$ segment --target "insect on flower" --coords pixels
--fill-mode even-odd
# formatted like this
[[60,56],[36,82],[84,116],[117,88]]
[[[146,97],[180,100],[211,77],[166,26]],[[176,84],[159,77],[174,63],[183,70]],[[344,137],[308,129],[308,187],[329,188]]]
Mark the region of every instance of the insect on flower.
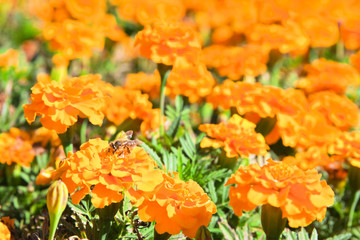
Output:
[[141,141],[137,140],[130,140],[133,134],[133,131],[129,130],[131,131],[123,132],[123,131],[119,134],[119,138],[109,144],[108,152],[114,154],[115,154],[119,155],[117,156],[122,158],[127,155],[130,154],[131,150],[138,145],[141,144]]

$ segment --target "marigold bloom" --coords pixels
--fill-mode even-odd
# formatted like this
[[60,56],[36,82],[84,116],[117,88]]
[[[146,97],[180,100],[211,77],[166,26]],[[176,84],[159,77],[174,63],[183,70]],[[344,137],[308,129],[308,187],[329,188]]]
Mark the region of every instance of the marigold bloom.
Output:
[[135,45],[139,45],[141,55],[152,60],[157,63],[162,63],[166,65],[173,65],[177,57],[185,57],[188,61],[193,62],[197,61],[199,56],[201,45],[199,36],[193,28],[183,23],[168,23],[158,22],[153,25],[147,25],[142,31],[138,32],[136,36]]
[[106,1],[104,0],[89,0],[85,1],[79,0],[64,0],[64,5],[65,3],[66,8],[73,17],[73,18],[86,22],[94,22],[99,19],[105,15],[106,9]]
[[182,95],[188,97],[190,103],[199,102],[201,98],[205,97],[211,93],[212,89],[216,82],[211,73],[209,72],[204,64],[200,63],[193,64],[188,62],[184,59],[178,58],[175,63],[172,70],[168,76],[167,81],[167,94],[174,99],[176,95]]
[[230,79],[237,80],[244,76],[257,76],[262,73],[266,71],[267,67],[266,66],[268,59],[268,51],[264,48],[259,45],[246,45],[242,47],[231,47],[219,45],[211,45],[211,46],[204,48],[202,52],[202,61],[209,67],[213,67],[218,71],[220,75],[229,77]]
[[356,68],[357,71],[360,72],[360,51],[355,52],[357,53],[351,55],[350,58],[350,62],[353,67]]
[[303,89],[305,92],[309,93],[327,90],[331,90],[337,93],[342,94],[345,92],[346,88],[350,85],[358,86],[360,82],[357,71],[351,66],[347,64],[337,62],[321,58],[316,60],[310,64],[306,65],[304,68],[308,74],[306,78],[302,78],[298,80],[295,84],[297,88]]
[[31,136],[28,132],[21,130],[17,128],[11,128],[8,133],[0,133],[0,151],[2,152],[2,156],[0,159],[0,163],[4,163],[10,165],[13,163],[16,163],[24,167],[30,167],[30,165],[33,160],[35,155],[32,147],[33,141],[31,140]]
[[341,22],[340,26],[341,38],[343,42],[345,47],[348,49],[354,50],[360,48],[360,22],[357,16],[357,19],[348,19],[342,22]]
[[7,67],[12,66],[16,67],[18,64],[19,59],[18,58],[18,51],[13,49],[8,49],[8,50],[0,54],[0,67]]
[[224,149],[228,158],[236,157],[240,156],[243,157],[247,157],[251,154],[260,155],[265,155],[269,147],[266,145],[264,137],[260,134],[255,132],[256,125],[243,118],[236,114],[231,117],[227,123],[211,124],[203,124],[199,126],[199,130],[206,132],[210,138],[207,137],[203,138],[200,144],[202,148],[212,147],[217,148],[224,147]]
[[[156,222],[155,228],[157,232],[161,234],[167,232],[173,235],[183,232],[183,234],[190,238],[194,238],[199,227],[203,225],[207,227],[213,214],[216,213],[216,207],[201,187],[195,182],[191,180],[187,182],[180,180],[176,172],[173,178],[158,169],[157,172],[150,174],[144,174],[140,184],[136,185],[137,190],[130,188],[128,194],[130,199],[138,209],[138,213],[140,220],[149,222],[154,221]],[[154,179],[158,180],[154,185]],[[150,182],[152,184],[144,184]]]
[[117,6],[117,10],[120,16],[124,19],[137,22],[144,26],[158,21],[169,22],[175,22],[179,21],[184,17],[186,9],[183,5],[182,1],[178,0],[154,0],[150,1],[144,0],[111,0],[111,3]]
[[4,240],[10,240],[11,238],[11,234],[8,228],[4,223],[0,222],[0,238]]
[[309,37],[310,39],[310,43],[311,47],[329,47],[337,43],[339,38],[339,31],[338,27],[337,22],[329,18],[326,18],[322,16],[316,15],[309,15],[311,16],[304,15],[300,15],[298,20],[302,28]]
[[357,125],[359,121],[359,109],[356,104],[349,99],[345,96],[339,96],[333,92],[327,91],[324,91],[312,94],[309,97],[310,109],[321,113],[328,119],[329,123],[331,123],[342,130],[346,131],[353,127]]
[[101,125],[104,117],[102,111],[105,105],[105,98],[102,91],[99,88],[101,76],[99,75],[90,75],[80,76],[82,77],[67,78],[60,82],[51,81],[49,76],[45,75],[40,75],[38,78],[38,83],[32,87],[32,92],[29,104],[23,106],[25,117],[30,125],[35,120],[36,116],[41,116],[40,120],[44,127],[51,130],[54,130],[58,133],[64,133],[70,125],[71,126],[78,121],[78,117],[85,118],[87,117],[92,124]]
[[354,131],[352,132],[343,132],[338,138],[337,137],[333,143],[329,144],[328,149],[328,153],[332,155],[332,157],[336,157],[338,159],[348,159],[351,165],[360,168],[360,132],[358,131]]
[[287,53],[295,54],[296,55],[303,54],[307,51],[310,41],[308,37],[301,28],[295,21],[288,21],[284,25],[270,24],[272,25],[259,24],[261,23],[255,25],[254,28],[249,29],[246,35],[249,43],[265,46],[270,50],[275,49],[279,50],[279,52],[284,54]]
[[92,139],[80,146],[80,150],[75,153],[69,152],[68,156],[60,165],[55,174],[51,174],[54,179],[61,178],[66,185],[68,189],[74,204],[78,204],[82,198],[89,193],[92,195],[92,202],[96,208],[102,208],[114,202],[120,202],[123,198],[122,191],[132,186],[134,182],[134,178],[146,173],[151,173],[156,165],[152,158],[141,147],[134,147],[129,153],[126,148],[122,154],[113,152],[108,142],[100,139]]
[[132,74],[128,74],[126,77],[125,88],[135,90],[140,90],[145,93],[149,94],[150,98],[154,99],[159,97],[160,93],[160,90],[161,78],[159,73],[157,69],[153,74],[148,74],[141,72]]
[[231,186],[229,193],[230,203],[236,215],[241,216],[243,210],[248,211],[252,210],[257,206],[266,204],[270,204],[271,206],[280,208],[282,212],[282,217],[288,219],[289,226],[295,228],[308,225],[315,220],[321,221],[325,216],[326,208],[334,203],[334,193],[324,180],[320,181],[321,175],[315,169],[304,171],[295,166],[280,162],[275,162],[269,159],[267,164],[261,167],[257,164],[252,164],[248,166],[242,166],[234,173],[225,185],[236,184],[236,186]]
[[320,166],[327,166],[335,160],[331,158],[330,158],[328,154],[327,147],[325,146],[312,146],[310,147],[304,151],[300,151],[295,154],[295,157],[289,156],[285,157],[282,161],[292,165],[295,165],[301,169],[306,170],[313,169]]

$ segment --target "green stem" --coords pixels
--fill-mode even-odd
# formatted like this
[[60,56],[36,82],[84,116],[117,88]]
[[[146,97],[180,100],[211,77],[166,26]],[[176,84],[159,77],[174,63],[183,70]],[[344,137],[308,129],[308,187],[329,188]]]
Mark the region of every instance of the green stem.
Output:
[[172,67],[162,64],[158,64],[158,70],[160,74],[161,78],[160,100],[160,136],[163,137],[164,135],[164,129],[163,122],[165,106],[165,94],[167,78],[170,72],[170,68]]
[[49,238],[47,239],[52,240],[53,240],[56,232],[57,228],[61,215],[62,214],[55,215],[57,214],[50,214],[50,225]]
[[349,214],[349,218],[348,220],[347,227],[352,227],[353,217],[354,217],[355,209],[360,198],[360,190],[357,190],[352,199],[351,206]]
[[59,134],[59,136],[61,140],[65,153],[66,156],[68,156],[68,152],[73,151],[73,143],[74,129],[75,131],[74,126],[71,126],[68,130],[68,131],[62,134]]

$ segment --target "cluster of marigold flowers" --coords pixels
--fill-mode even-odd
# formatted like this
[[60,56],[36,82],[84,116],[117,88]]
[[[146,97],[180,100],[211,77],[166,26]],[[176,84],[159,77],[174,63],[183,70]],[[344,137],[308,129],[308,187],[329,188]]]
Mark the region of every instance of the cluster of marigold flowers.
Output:
[[[359,126],[359,110],[357,105],[346,96],[346,90],[359,86],[360,52],[351,56],[349,65],[321,58],[304,65],[303,73],[291,88],[285,89],[250,81],[267,71],[267,63],[279,54],[304,55],[311,48],[328,47],[339,44],[352,51],[360,49],[360,4],[350,1],[329,1],[325,4],[319,1],[266,1],[258,0],[240,1],[134,0],[122,1],[112,0],[119,18],[145,27],[135,35],[134,45],[142,56],[158,64],[159,68],[149,73],[140,72],[127,75],[124,86],[114,86],[102,80],[100,74],[90,74],[77,77],[65,76],[56,81],[45,74],[39,75],[28,104],[24,105],[25,119],[31,124],[38,116],[42,125],[49,130],[44,138],[37,138],[37,131],[31,134],[15,128],[0,135],[0,147],[8,153],[1,161],[8,164],[16,162],[28,168],[34,156],[34,144],[40,141],[44,147],[48,143],[44,139],[57,139],[52,134],[66,132],[82,118],[88,118],[93,125],[102,125],[105,118],[118,127],[127,119],[141,119],[140,129],[143,135],[156,132],[164,120],[159,109],[154,109],[151,100],[159,99],[161,82],[165,80],[164,65],[171,70],[166,79],[166,93],[171,99],[180,94],[187,97],[190,103],[208,102],[216,109],[233,113],[229,120],[214,124],[201,124],[198,129],[208,134],[200,143],[201,148],[222,148],[227,158],[244,158],[253,155],[267,156],[272,145],[280,141],[285,146],[295,149],[295,156],[279,156],[283,162],[268,161],[263,167],[255,164],[239,168],[226,183],[236,185],[230,188],[230,205],[238,216],[260,205],[269,204],[282,210],[283,217],[287,218],[291,227],[305,226],[316,220],[322,221],[327,207],[333,205],[334,193],[314,168],[328,167],[330,163],[349,161],[353,166],[360,167],[359,131],[349,131]],[[108,141],[93,139],[82,145],[79,151],[67,155],[64,161],[58,161],[39,175],[37,183],[41,184],[60,178],[67,186],[73,202],[77,204],[89,193],[94,206],[100,208],[122,200],[125,193],[137,208],[142,221],[155,221],[158,233],[178,234],[181,230],[187,237],[194,237],[199,226],[208,224],[217,207],[195,181],[183,182],[177,174],[162,171],[140,146],[116,152],[110,148]],[[32,0],[30,4],[31,10],[41,20],[43,37],[56,53],[53,59],[56,66],[67,66],[72,59],[91,57],[95,49],[103,50],[106,37],[125,45],[133,41],[119,27],[114,16],[108,13],[106,1],[88,1],[84,6],[82,1],[71,0],[53,1]],[[0,56],[0,66],[16,65],[16,53],[10,50]],[[269,132],[260,132],[256,126],[273,124]],[[218,84],[210,69],[215,73],[227,79]]]

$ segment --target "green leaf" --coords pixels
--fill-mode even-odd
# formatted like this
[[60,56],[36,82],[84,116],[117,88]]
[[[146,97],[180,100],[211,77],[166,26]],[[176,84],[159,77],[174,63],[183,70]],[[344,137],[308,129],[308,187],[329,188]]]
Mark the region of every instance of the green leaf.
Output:
[[309,236],[305,229],[303,228],[301,228],[301,230],[298,234],[298,239],[301,240],[309,240]]
[[163,163],[160,158],[156,153],[156,152],[152,150],[149,146],[144,143],[142,143],[141,146],[154,160],[157,164],[159,168],[163,170],[164,169],[163,167]]
[[225,224],[222,222],[218,222],[219,227],[224,236],[224,239],[229,240],[235,240],[239,239],[235,237],[236,235],[236,234],[232,228],[227,224]]
[[211,200],[215,203],[216,203],[218,199],[217,196],[215,188],[214,181],[210,181],[209,183],[208,181],[208,186],[210,194]]
[[312,232],[310,240],[318,240],[318,234],[316,229],[314,228]]

